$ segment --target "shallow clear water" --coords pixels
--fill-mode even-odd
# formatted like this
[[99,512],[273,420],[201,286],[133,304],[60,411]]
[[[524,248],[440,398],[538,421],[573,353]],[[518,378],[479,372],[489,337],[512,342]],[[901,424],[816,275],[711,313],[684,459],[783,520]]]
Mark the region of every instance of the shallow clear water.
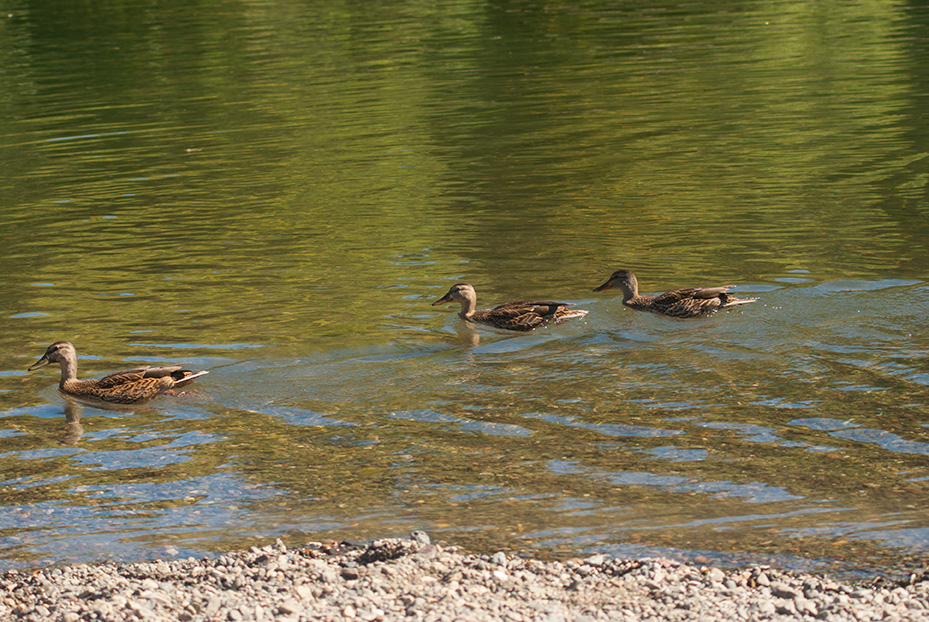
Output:
[[[746,3],[737,10],[694,5],[588,2],[569,9],[518,3],[391,4],[213,3],[145,8],[118,3],[49,9],[15,0],[0,12],[0,244],[0,568],[75,561],[200,555],[281,537],[292,546],[313,539],[405,534],[416,528],[478,551],[526,547],[540,554],[659,554],[715,563],[755,562],[840,573],[904,571],[929,555],[929,436],[926,429],[929,236],[926,43],[929,10],[878,1],[837,11],[809,3]],[[56,370],[24,371],[59,338],[76,343],[82,377],[147,363],[182,361],[211,372],[184,392],[141,407],[103,409],[65,402],[55,389]],[[613,292],[590,291],[618,267],[634,269],[646,293],[687,285],[728,285],[759,302],[703,320],[681,321],[626,310]],[[459,280],[473,283],[483,305],[521,298],[563,299],[590,311],[586,317],[521,335],[463,325],[451,308],[429,306]]]

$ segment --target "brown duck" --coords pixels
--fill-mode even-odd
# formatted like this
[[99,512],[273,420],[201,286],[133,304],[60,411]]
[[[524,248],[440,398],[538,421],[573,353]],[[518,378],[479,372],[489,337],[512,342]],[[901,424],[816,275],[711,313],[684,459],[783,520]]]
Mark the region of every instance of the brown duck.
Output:
[[73,345],[66,341],[58,341],[49,346],[42,358],[27,369],[31,371],[52,363],[60,363],[61,377],[59,388],[63,393],[80,398],[89,398],[111,403],[130,404],[145,401],[171,389],[182,386],[209,372],[184,370],[180,365],[157,367],[143,367],[115,372],[97,380],[77,380],[77,354]]
[[476,309],[477,295],[471,284],[461,283],[455,285],[441,298],[434,302],[432,306],[454,302],[459,302],[461,306],[459,316],[466,320],[483,323],[506,330],[527,331],[534,329],[550,321],[559,322],[566,319],[587,315],[587,310],[571,310],[567,308],[573,303],[516,301],[502,304],[492,308]]
[[707,316],[719,310],[756,301],[757,299],[740,299],[726,292],[731,286],[704,288],[686,288],[678,289],[654,296],[639,296],[637,279],[631,271],[623,269],[615,271],[606,282],[592,291],[600,291],[613,288],[619,288],[623,294],[623,304],[634,309],[643,310],[680,318],[689,318]]

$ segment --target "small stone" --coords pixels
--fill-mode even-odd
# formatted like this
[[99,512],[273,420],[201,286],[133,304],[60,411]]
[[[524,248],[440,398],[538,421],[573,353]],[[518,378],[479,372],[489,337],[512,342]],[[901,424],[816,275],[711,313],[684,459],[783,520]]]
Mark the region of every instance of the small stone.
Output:
[[352,619],[356,617],[356,609],[350,604],[342,608],[342,613],[343,617]]
[[772,595],[780,598],[789,599],[795,599],[800,597],[800,592],[784,583],[775,583],[770,586]]
[[767,601],[762,601],[756,604],[754,608],[759,618],[768,617],[772,616],[776,610],[774,603]]
[[797,613],[796,608],[793,601],[788,600],[786,601],[781,601],[781,604],[777,605],[775,608],[776,613],[783,615],[792,616]]
[[799,596],[793,601],[798,613],[814,616],[818,615],[818,609],[814,602],[802,596]]
[[208,600],[205,612],[208,616],[215,614],[220,608],[222,603],[220,599],[217,595],[211,595]]
[[584,560],[587,565],[594,566],[599,566],[603,564],[607,558],[602,554],[596,554],[591,556]]
[[491,562],[497,565],[502,566],[506,566],[507,560],[505,553],[501,551],[494,554],[491,559]]
[[296,613],[301,610],[301,607],[297,601],[293,600],[286,600],[278,605],[278,612],[284,615],[291,615]]

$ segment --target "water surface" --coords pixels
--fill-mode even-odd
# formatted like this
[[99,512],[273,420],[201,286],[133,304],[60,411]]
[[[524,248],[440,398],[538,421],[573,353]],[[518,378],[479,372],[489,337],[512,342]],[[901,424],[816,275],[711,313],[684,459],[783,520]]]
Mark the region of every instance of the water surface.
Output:
[[[688,5],[586,2],[570,8],[508,2],[423,4],[171,3],[152,8],[117,2],[46,7],[14,0],[0,10],[0,243],[0,544],[0,567],[96,560],[202,555],[282,537],[292,547],[310,540],[403,535],[416,528],[473,550],[521,549],[543,554],[661,555],[724,564],[749,562],[838,573],[903,573],[929,555],[926,318],[929,311],[927,73],[924,51],[929,11],[903,2],[870,2],[842,9],[803,2]],[[183,393],[138,407],[105,409],[66,402],[55,390],[56,371],[24,372],[52,341],[74,341],[83,377],[146,363],[182,361],[212,372]],[[759,302],[703,320],[680,321],[627,310],[613,292],[590,291],[618,267],[634,269],[646,293],[682,286],[731,284]],[[459,280],[473,283],[483,304],[533,297],[571,301],[590,312],[585,318],[519,335],[468,325],[432,302]]]

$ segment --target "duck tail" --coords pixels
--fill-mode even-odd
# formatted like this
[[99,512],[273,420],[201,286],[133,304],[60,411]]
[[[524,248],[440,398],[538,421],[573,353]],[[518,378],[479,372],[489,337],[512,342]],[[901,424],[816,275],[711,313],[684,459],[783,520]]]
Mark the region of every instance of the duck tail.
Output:
[[755,302],[759,299],[756,298],[736,298],[736,297],[727,295],[724,300],[723,308],[746,304]]
[[175,378],[174,388],[180,387],[185,385],[197,378],[207,374],[210,372],[205,370],[193,372],[189,370],[180,370],[171,375]]

